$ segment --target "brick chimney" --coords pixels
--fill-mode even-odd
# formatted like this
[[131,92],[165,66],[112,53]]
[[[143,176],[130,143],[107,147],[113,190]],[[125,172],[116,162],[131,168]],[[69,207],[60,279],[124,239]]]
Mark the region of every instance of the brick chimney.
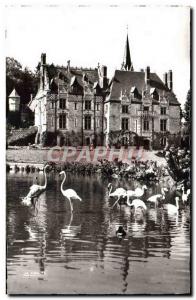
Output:
[[147,68],[145,70],[145,81],[146,85],[149,85],[150,83],[150,68],[148,65]]
[[173,89],[173,77],[172,70],[169,70],[168,73],[168,80],[167,81],[169,90],[172,91]]
[[163,76],[163,81],[166,87],[168,87],[167,77],[167,73],[164,73]]
[[40,75],[40,88],[44,90],[45,84],[45,73],[46,59],[46,55],[47,54],[43,53],[41,55],[41,60]]
[[67,63],[67,71],[70,72],[70,60],[68,60]]
[[101,87],[106,88],[107,86],[107,67],[106,66],[102,66],[101,69],[102,76],[103,80],[103,86]]

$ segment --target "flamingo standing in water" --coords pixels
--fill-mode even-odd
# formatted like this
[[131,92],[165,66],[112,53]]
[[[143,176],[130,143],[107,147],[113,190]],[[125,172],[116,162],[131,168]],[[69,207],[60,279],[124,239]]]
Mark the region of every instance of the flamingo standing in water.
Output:
[[169,203],[164,205],[164,210],[165,208],[168,212],[169,213],[173,213],[171,214],[176,213],[178,213],[179,207],[179,202],[180,198],[179,197],[175,197],[176,205],[175,205]]
[[155,204],[155,208],[157,208],[157,204],[159,200],[164,200],[165,198],[165,192],[169,191],[168,190],[167,188],[161,188],[161,194],[157,194],[152,196],[147,199],[147,201]]
[[120,199],[120,197],[123,197],[123,199],[126,195],[126,190],[123,188],[118,188],[113,192],[112,193],[112,188],[113,188],[111,184],[110,182],[108,185],[109,192],[108,196],[111,197],[117,197],[117,199],[115,203],[113,204],[112,209]]
[[61,191],[64,196],[68,199],[70,204],[71,212],[73,212],[73,210],[72,199],[76,199],[80,201],[82,201],[82,200],[78,195],[75,190],[71,189],[69,189],[63,190],[63,185],[66,179],[66,175],[65,171],[61,171],[59,174],[59,176],[63,174],[64,174],[64,178],[61,184]]
[[129,199],[128,198],[127,205],[131,207],[133,206],[135,209],[136,210],[139,208],[141,208],[146,211],[147,209],[147,207],[143,201],[139,199],[135,199],[130,203]]
[[45,191],[47,185],[47,181],[46,170],[49,166],[50,165],[46,165],[44,168],[44,173],[45,181],[44,185],[33,184],[30,188],[30,190],[26,197],[23,198],[22,201],[23,204],[29,206],[32,204],[36,205],[35,204],[35,203],[32,201],[36,198],[43,192]]

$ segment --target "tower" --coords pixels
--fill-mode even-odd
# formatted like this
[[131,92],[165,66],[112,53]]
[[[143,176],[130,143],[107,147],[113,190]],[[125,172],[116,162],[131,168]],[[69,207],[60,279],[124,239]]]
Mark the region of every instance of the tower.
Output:
[[20,108],[20,97],[16,91],[15,89],[15,87],[11,93],[8,98],[9,98],[9,111],[19,112]]
[[122,66],[122,70],[133,71],[134,71],[132,62],[131,61],[131,57],[130,52],[129,41],[128,34],[127,32],[127,37],[125,47],[124,56]]

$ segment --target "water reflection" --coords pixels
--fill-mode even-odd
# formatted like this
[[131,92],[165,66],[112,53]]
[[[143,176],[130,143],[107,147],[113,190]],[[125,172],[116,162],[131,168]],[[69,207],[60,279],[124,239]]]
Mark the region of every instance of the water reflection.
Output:
[[[111,211],[112,201],[108,196],[107,186],[108,182],[96,177],[73,177],[69,175],[65,183],[65,188],[73,188],[80,194],[83,200],[82,202],[73,202],[75,213],[71,214],[69,204],[64,198],[60,191],[60,178],[51,173],[48,176],[48,188],[39,198],[36,208],[22,206],[20,197],[25,194],[32,182],[32,175],[24,176],[20,174],[9,175],[7,183],[7,243],[8,249],[7,256],[8,292],[23,293],[27,286],[27,293],[47,293],[51,291],[55,293],[115,293],[120,294],[188,292],[190,284],[189,265],[190,239],[189,235],[190,215],[188,210],[183,210],[175,215],[170,215],[161,209],[149,208],[145,215],[135,215],[128,206],[117,206]],[[120,225],[126,232],[125,237],[120,238],[115,234]],[[160,192],[160,186],[156,185],[148,189],[149,195]],[[140,183],[132,182],[126,182],[128,189],[136,188]],[[117,186],[125,187],[125,181],[116,183]],[[43,180],[43,176],[39,175],[39,182]],[[24,274],[29,274],[28,279]],[[73,283],[77,281],[77,286]]]

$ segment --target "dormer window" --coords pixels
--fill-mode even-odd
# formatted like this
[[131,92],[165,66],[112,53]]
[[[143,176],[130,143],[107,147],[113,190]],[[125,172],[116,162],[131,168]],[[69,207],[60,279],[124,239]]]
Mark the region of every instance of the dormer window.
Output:
[[141,95],[140,95],[138,90],[135,86],[133,87],[132,87],[130,92],[132,97],[134,98],[141,99]]
[[158,101],[159,99],[159,95],[156,89],[157,88],[151,88],[150,93],[150,94],[152,97],[154,99]]

